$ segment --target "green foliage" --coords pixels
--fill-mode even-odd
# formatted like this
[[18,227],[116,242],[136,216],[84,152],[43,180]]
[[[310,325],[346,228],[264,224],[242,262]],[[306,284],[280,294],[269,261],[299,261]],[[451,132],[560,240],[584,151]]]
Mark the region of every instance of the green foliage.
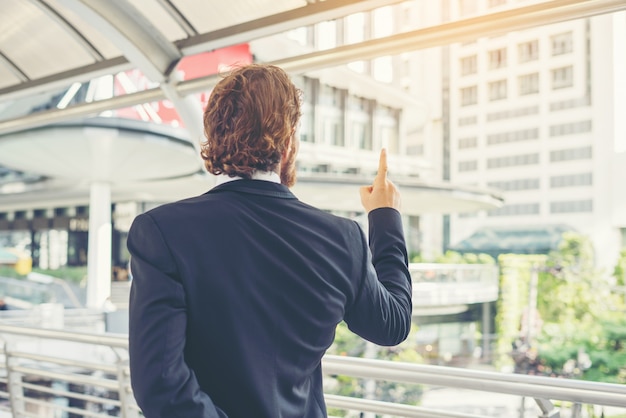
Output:
[[512,354],[513,342],[520,338],[521,328],[521,319],[524,311],[528,305],[531,270],[535,265],[543,265],[546,261],[546,255],[528,255],[504,254],[497,257],[500,268],[500,295],[497,301],[497,312],[495,320],[497,338],[494,364],[499,368],[511,368],[513,364]]
[[[422,359],[415,349],[409,338],[399,345],[392,347],[381,347],[370,344],[349,330],[346,324],[342,322],[337,326],[335,339],[328,351],[329,354],[373,358],[384,360],[417,363],[423,363]],[[375,386],[373,396],[378,400],[415,405],[419,403],[423,390],[421,386],[401,383],[378,381]],[[331,376],[325,379],[325,392],[338,395],[361,398],[365,397],[367,393],[367,380],[343,376]],[[328,415],[337,416],[345,416],[345,411],[330,409]],[[414,325],[410,333],[414,335],[417,326]]]
[[532,360],[535,373],[617,383],[626,383],[626,320],[622,317],[626,307],[623,296],[612,292],[610,281],[594,268],[594,258],[593,249],[588,238],[575,233],[565,233],[558,249],[542,260],[519,255],[500,256],[501,274],[501,295],[498,305],[497,327],[499,339],[499,357],[505,364],[507,347],[515,340],[515,330],[519,329],[519,319],[528,301],[530,277],[533,269],[538,272],[537,308],[543,325],[540,333],[532,344],[537,357]]
[[621,250],[619,257],[613,272],[613,275],[616,281],[616,286],[626,286],[626,248]]
[[17,279],[22,279],[26,277],[22,275],[21,275],[11,266],[2,265],[1,267],[0,265],[0,277],[12,278]]

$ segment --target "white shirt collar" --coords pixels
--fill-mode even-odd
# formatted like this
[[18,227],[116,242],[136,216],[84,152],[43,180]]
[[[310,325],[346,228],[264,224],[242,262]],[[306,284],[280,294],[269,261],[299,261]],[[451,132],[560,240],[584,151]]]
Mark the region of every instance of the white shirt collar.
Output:
[[[252,175],[252,180],[260,180],[273,182],[277,183],[281,183],[280,177],[278,173],[271,171],[255,171]],[[232,181],[238,180],[242,180],[244,178],[237,176],[232,177],[226,174],[222,174],[217,176],[216,182],[215,186]]]

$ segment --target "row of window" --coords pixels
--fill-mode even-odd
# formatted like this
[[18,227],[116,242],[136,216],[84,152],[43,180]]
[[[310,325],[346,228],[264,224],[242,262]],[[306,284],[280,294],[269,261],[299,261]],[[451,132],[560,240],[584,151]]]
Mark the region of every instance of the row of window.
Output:
[[[573,66],[565,66],[567,67],[556,68],[551,70],[551,86],[553,90],[565,88],[573,86]],[[518,76],[517,80],[518,90],[518,95],[521,96],[539,93],[540,88],[539,77],[539,73],[532,73]],[[508,81],[505,79],[488,82],[488,97],[490,101],[502,100],[508,98]],[[460,89],[460,98],[462,106],[466,106],[473,105],[478,103],[478,85],[465,87]]]
[[[561,33],[551,36],[551,52],[552,56],[556,56],[566,54],[572,52],[573,48],[573,36],[571,31],[569,32]],[[517,45],[518,64],[539,60],[539,40],[532,40]],[[508,51],[506,47],[487,51],[488,69],[499,69],[507,66]],[[478,73],[478,55],[474,54],[460,58],[460,73],[464,76]]]
[[[590,198],[585,200],[574,200],[550,202],[550,214],[576,213],[587,213],[593,211],[593,202]],[[504,216],[535,215],[540,214],[540,203],[521,203],[517,204],[510,204],[494,210],[488,211],[487,215],[491,217]]]
[[[487,145],[495,145],[505,143],[515,142],[538,139],[540,136],[539,128],[531,128],[522,130],[497,133],[487,135]],[[591,132],[592,128],[592,120],[572,122],[549,126],[549,136],[554,137]],[[476,136],[464,137],[458,140],[458,149],[476,148],[478,145],[478,140]]]
[[487,136],[487,145],[493,145],[505,143],[516,142],[535,139],[539,138],[539,128],[531,128],[533,129],[528,129],[510,132],[492,134]]
[[[512,155],[500,157],[487,158],[487,169],[496,169],[510,167],[530,165],[534,165],[539,163],[540,159],[539,153],[531,153],[527,154]],[[560,162],[578,160],[591,159],[593,155],[592,147],[575,148],[556,150],[550,152],[550,162]],[[458,172],[474,171],[478,170],[478,160],[474,159],[470,160],[458,161]]]
[[[584,186],[591,186],[593,183],[593,177],[592,173],[575,173],[577,174],[558,175],[549,177],[550,188],[560,188]],[[488,187],[497,189],[508,192],[515,191],[537,190],[540,189],[540,178],[523,178],[504,181],[487,182]]]
[[[539,114],[539,106],[531,106],[488,113],[486,115],[486,121],[490,122],[534,115]],[[556,111],[591,105],[588,97],[581,98],[571,99],[563,101],[554,102],[550,104],[550,111]],[[587,132],[591,131],[591,121],[585,121],[580,123],[566,124],[561,126],[569,125],[570,133]],[[460,117],[457,122],[458,126],[463,126],[476,125],[478,122],[478,118],[476,115]],[[559,134],[555,133],[550,136],[556,136],[565,135],[568,133]],[[560,132],[561,128],[555,128],[555,132]]]

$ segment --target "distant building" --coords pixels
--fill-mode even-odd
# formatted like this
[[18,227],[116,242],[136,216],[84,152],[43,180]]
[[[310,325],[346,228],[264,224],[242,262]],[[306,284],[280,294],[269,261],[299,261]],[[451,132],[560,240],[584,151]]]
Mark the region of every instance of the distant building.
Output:
[[[484,227],[532,227],[565,224],[591,238],[595,247],[598,266],[611,268],[620,248],[626,244],[626,189],[623,185],[626,168],[626,14],[622,12],[549,25],[453,45],[449,49],[449,76],[450,178],[453,182],[499,189],[504,193],[506,204],[500,208],[479,213],[453,214],[450,220],[450,242],[453,246]],[[521,6],[516,1],[455,1],[450,12],[452,19]]]

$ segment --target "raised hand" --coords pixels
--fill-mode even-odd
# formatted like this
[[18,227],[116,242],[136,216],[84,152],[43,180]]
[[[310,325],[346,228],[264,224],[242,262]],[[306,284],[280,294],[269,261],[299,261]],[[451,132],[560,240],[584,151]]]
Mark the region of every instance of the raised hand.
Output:
[[400,211],[400,194],[397,188],[391,181],[387,179],[387,174],[388,168],[386,151],[383,147],[380,154],[379,165],[377,174],[371,186],[364,186],[360,188],[361,201],[366,213],[378,208],[389,207]]

